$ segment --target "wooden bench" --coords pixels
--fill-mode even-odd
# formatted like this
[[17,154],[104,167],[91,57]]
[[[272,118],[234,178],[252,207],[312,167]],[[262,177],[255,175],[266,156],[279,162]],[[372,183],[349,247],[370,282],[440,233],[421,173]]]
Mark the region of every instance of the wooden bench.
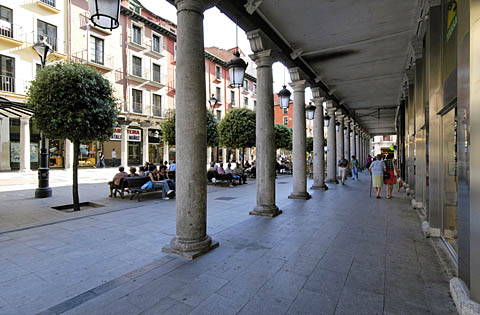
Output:
[[140,195],[144,193],[148,193],[161,191],[161,189],[149,188],[151,189],[142,189],[141,187],[150,180],[148,176],[141,176],[137,177],[130,177],[122,178],[120,183],[120,187],[115,189],[114,195],[115,197],[118,191],[122,199],[123,199],[126,191],[130,194],[130,200],[133,200],[136,196],[138,201],[140,201]]

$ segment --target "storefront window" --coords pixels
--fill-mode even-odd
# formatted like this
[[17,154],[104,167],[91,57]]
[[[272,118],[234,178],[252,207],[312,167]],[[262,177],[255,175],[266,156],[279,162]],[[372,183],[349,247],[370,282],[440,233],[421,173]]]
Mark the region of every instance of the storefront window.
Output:
[[57,140],[49,140],[49,167],[52,168],[57,168],[62,167],[64,166],[63,162],[64,156],[64,142],[65,141],[56,139]]
[[457,167],[456,134],[457,126],[455,118],[456,116],[456,110],[454,109],[443,116],[443,151],[444,181],[443,208],[443,237],[451,246],[456,253],[458,253],[458,246],[457,242],[458,232],[457,203],[458,182],[457,179]]
[[129,141],[128,144],[128,164],[131,165],[141,165],[142,163],[142,144],[139,142],[135,142]]
[[79,166],[83,167],[94,166],[95,166],[96,162],[97,149],[97,145],[95,141],[91,143],[85,144],[80,144]]
[[159,164],[163,163],[163,158],[164,148],[163,144],[149,144],[149,162]]

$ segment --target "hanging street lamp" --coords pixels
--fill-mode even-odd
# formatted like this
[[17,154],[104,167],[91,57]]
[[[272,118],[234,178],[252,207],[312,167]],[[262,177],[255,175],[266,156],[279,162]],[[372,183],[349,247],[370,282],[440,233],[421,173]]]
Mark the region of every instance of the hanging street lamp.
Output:
[[[47,148],[46,147],[46,135],[42,132],[40,163],[38,170],[38,187],[35,191],[35,198],[46,198],[52,196],[52,190],[49,186],[49,168],[48,161],[49,161]],[[53,51],[52,47],[48,44],[45,36],[43,36],[42,39],[34,44],[33,48],[39,56],[41,61],[41,67],[44,68],[46,63],[46,60],[49,54]]]
[[121,2],[120,0],[89,0],[89,10],[91,15],[90,18],[91,22],[96,26],[103,29],[107,29],[111,30],[115,29],[119,27],[119,18]]
[[286,87],[286,85],[283,86],[283,87],[277,94],[280,100],[280,108],[285,109],[289,108],[290,99],[291,93]]
[[308,106],[307,105],[305,109],[306,111],[306,115],[308,120],[313,120],[314,118],[316,108],[317,107],[313,105],[311,101]]
[[324,119],[324,123],[325,127],[329,127],[329,125],[331,117],[326,113],[325,114]]
[[227,66],[229,72],[230,82],[230,87],[234,88],[241,87],[243,84],[244,77],[245,73],[245,71],[248,65],[244,60],[240,58],[240,54],[238,50],[234,53],[235,57],[231,59]]
[[340,122],[336,121],[335,126],[336,124],[336,131],[339,131]]

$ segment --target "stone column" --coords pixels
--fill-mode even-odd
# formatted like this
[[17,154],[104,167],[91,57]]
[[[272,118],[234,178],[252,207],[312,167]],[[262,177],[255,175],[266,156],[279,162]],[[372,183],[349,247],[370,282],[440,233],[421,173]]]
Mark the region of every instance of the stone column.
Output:
[[69,139],[65,140],[65,148],[64,153],[65,151],[64,158],[64,165],[65,169],[71,169],[73,166],[74,151],[73,146],[73,144]]
[[[337,122],[339,123],[338,128],[338,130],[336,130],[337,138],[337,143],[336,162],[340,160],[342,155],[344,155],[344,132],[343,134],[344,118],[345,117],[341,112],[337,112],[336,115]],[[338,169],[336,174],[340,174],[339,169]]]
[[207,165],[211,165],[210,164],[212,160],[212,147],[207,147]]
[[358,159],[360,167],[360,170],[363,170],[361,159],[362,159],[361,155],[362,155],[360,148],[360,134],[361,130],[357,125],[356,130],[357,131],[356,134],[355,143],[356,151],[358,155]]
[[350,153],[351,155],[355,155],[357,159],[359,159],[358,158],[355,145],[355,124],[353,120],[352,121],[350,125],[351,134],[350,135]]
[[306,164],[306,127],[305,104],[305,96],[306,80],[302,80],[299,68],[291,68],[289,70],[292,81],[291,85],[294,91],[293,96],[293,168],[293,192],[289,195],[288,199],[301,199],[306,200],[311,198],[310,194],[307,191]]
[[327,113],[329,117],[330,115],[330,120],[327,133],[327,183],[338,184],[337,175],[336,150],[336,128],[335,121],[336,123],[335,114],[336,109],[333,105],[332,101],[327,101]]
[[264,48],[265,44],[265,37],[260,30],[254,30],[247,34],[252,49],[254,54],[249,57],[256,63],[257,69],[257,96],[256,119],[256,207],[249,214],[274,217],[283,212],[275,205],[275,156],[274,133],[274,111],[273,102],[272,51]]
[[227,150],[226,148],[222,148],[222,161],[223,163],[227,163],[228,161],[227,154]]
[[206,108],[204,102],[206,98],[203,23],[203,13],[208,6],[208,2],[204,0],[176,0],[175,4],[177,8],[177,49],[176,84],[176,166],[176,235],[171,241],[169,247],[162,248],[164,252],[172,253],[192,260],[218,246],[218,242],[213,242],[211,237],[207,235],[207,222],[206,174],[205,170],[206,160]]
[[314,146],[313,168],[314,182],[310,189],[319,190],[327,190],[328,188],[325,184],[325,180],[324,167],[325,163],[324,158],[324,112],[323,103],[326,98],[320,97],[320,88],[316,87],[313,87],[312,90],[313,97],[316,108],[315,112],[314,123],[313,148]]
[[344,125],[346,129],[345,131],[344,129],[344,150],[345,158],[350,161],[351,161],[351,155],[350,150],[351,152],[350,143],[350,125],[351,119],[348,117],[347,116],[344,120]]
[[142,132],[143,150],[143,156],[142,160],[143,160],[142,164],[145,164],[146,161],[149,161],[149,144],[148,139],[149,141],[148,134],[148,127],[142,127]]
[[169,162],[169,147],[168,143],[164,143],[163,160],[162,162],[166,161]]
[[30,171],[30,128],[29,123],[30,117],[21,117],[20,120],[20,172],[26,172]]
[[127,131],[128,125],[123,125],[125,124],[121,125],[121,165],[126,169],[128,166],[128,136]]

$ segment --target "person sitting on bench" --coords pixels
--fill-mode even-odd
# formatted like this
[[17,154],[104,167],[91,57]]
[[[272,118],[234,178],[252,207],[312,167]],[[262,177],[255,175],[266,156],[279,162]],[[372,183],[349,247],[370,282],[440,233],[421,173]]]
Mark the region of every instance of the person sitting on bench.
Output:
[[136,177],[140,176],[136,173],[136,168],[134,167],[130,167],[130,174],[129,172],[128,177]]
[[109,181],[108,184],[110,188],[110,193],[109,197],[112,197],[113,195],[113,190],[116,188],[120,188],[120,182],[122,178],[125,178],[129,175],[124,171],[124,167],[120,165],[119,169],[119,173],[118,173],[113,177],[112,181]]
[[217,169],[215,167],[215,162],[212,161],[210,164],[210,168],[208,168],[207,172],[207,176],[208,182],[213,182],[217,175]]
[[234,179],[236,175],[239,179],[241,185],[243,180],[243,184],[246,184],[247,177],[245,174],[245,170],[242,166],[241,164],[237,164],[236,168],[233,171],[233,173]]
[[171,190],[167,182],[159,179],[158,172],[156,167],[154,164],[150,164],[149,167],[149,171],[148,178],[149,176],[151,182],[154,189],[159,188],[163,189],[162,190],[162,199],[165,200],[170,200],[169,196],[172,196],[174,192],[175,191]]
[[233,176],[230,172],[230,174],[226,173],[223,167],[223,163],[220,163],[220,165],[217,170],[219,177],[218,179],[223,180],[227,180],[230,184],[232,187]]
[[175,190],[175,184],[174,180],[168,178],[167,169],[168,168],[164,165],[160,165],[158,174],[159,180],[163,180],[166,181],[169,186],[170,190]]

